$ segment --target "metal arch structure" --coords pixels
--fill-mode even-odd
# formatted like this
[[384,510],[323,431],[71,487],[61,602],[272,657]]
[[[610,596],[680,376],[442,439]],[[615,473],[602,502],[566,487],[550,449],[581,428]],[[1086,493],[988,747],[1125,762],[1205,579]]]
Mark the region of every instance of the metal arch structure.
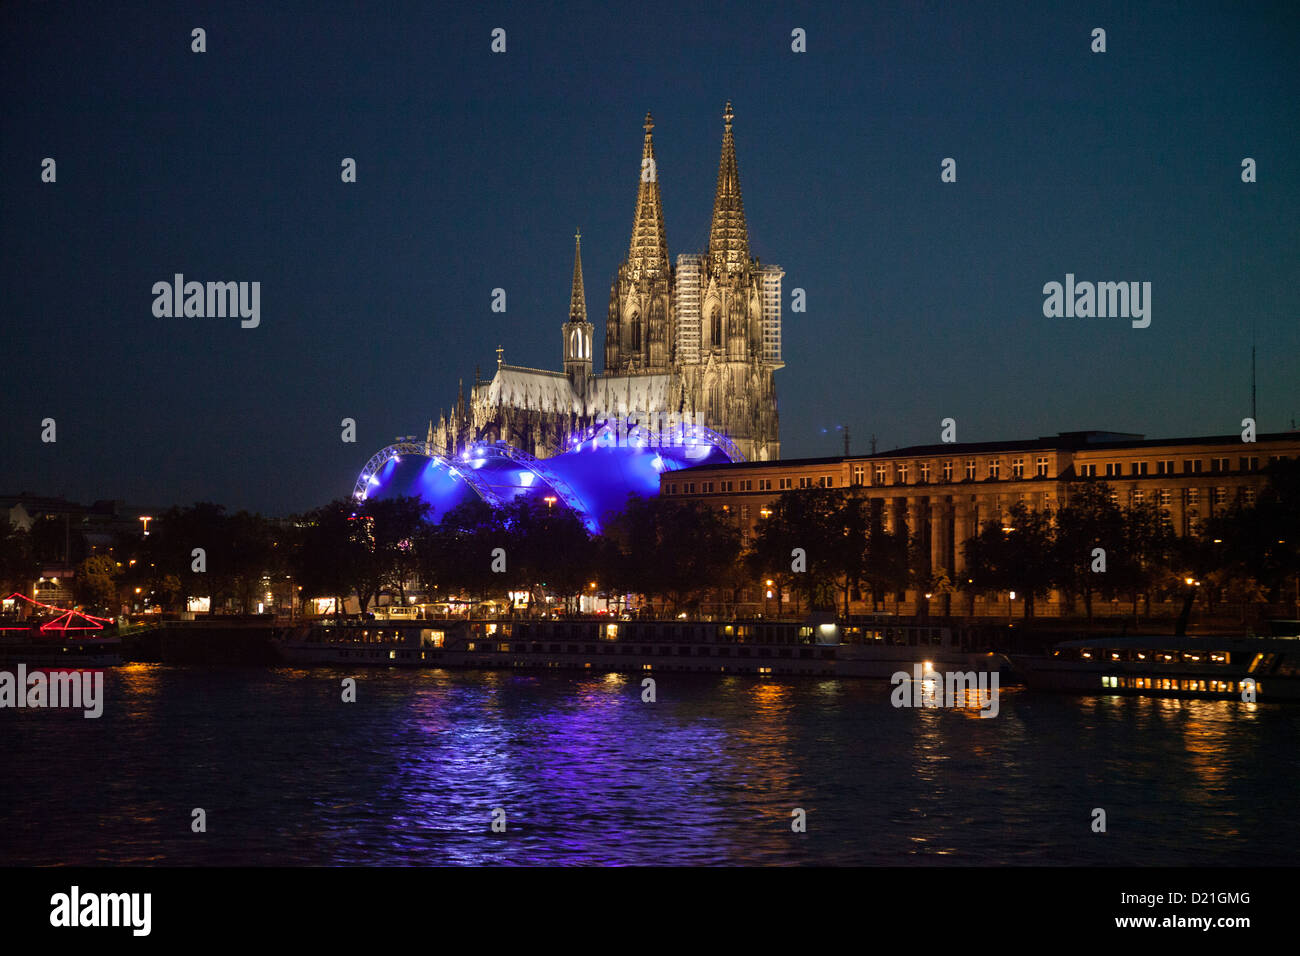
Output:
[[[717,448],[734,463],[746,462],[746,458],[732,440],[705,425],[680,423],[668,430],[659,433],[660,440],[647,442],[644,447],[676,447],[700,440]],[[617,443],[619,431],[624,428],[623,434],[629,438],[634,435],[644,435],[652,439],[656,436],[655,432],[644,424],[637,422],[628,423],[622,419],[610,419],[588,428],[582,440],[574,443],[581,444],[587,441],[599,440],[602,435],[614,434]],[[671,436],[672,441],[663,441],[661,436]]]
[[585,504],[569,484],[545,466],[542,460],[522,450],[500,441],[493,444],[481,443],[472,447],[488,449],[533,473],[557,494],[565,505],[580,517],[589,530],[594,533],[599,530],[597,522]]
[[357,479],[352,495],[353,499],[359,501],[365,501],[373,478],[380,468],[390,460],[405,454],[427,455],[432,458],[425,443],[395,443],[385,447],[371,457]]
[[719,449],[734,463],[744,463],[747,459],[731,439],[705,426],[699,425],[693,425],[687,430],[687,434],[693,437],[702,437],[711,444]]
[[438,512],[471,494],[496,509],[521,496],[536,498],[545,495],[549,505],[558,500],[593,533],[598,533],[605,516],[622,508],[629,493],[644,497],[658,495],[661,474],[708,463],[743,462],[745,457],[731,440],[704,425],[679,422],[668,425],[617,418],[599,421],[571,440],[568,450],[544,460],[502,441],[478,441],[454,456],[437,455],[432,444],[411,439],[395,441],[372,456],[357,478],[351,498],[359,505],[374,496],[385,497],[400,488],[402,494],[418,494]]
[[363,502],[367,499],[370,486],[376,482],[375,476],[386,463],[405,455],[413,455],[427,458],[437,466],[446,468],[453,476],[463,479],[484,501],[495,507],[500,507],[502,502],[499,496],[471,469],[458,468],[455,463],[440,455],[434,454],[426,442],[401,442],[387,446],[371,457],[357,479],[352,495],[354,501]]

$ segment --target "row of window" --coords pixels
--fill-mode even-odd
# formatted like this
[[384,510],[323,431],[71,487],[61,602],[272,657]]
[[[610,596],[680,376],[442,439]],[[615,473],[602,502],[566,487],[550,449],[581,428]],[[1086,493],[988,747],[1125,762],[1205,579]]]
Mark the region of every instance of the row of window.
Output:
[[[786,491],[796,488],[835,487],[833,476],[823,475],[692,482],[681,483],[680,493],[688,494],[721,492]],[[899,462],[874,464],[871,473],[873,486],[928,484],[937,476],[943,483],[952,483],[958,462],[951,460],[938,462],[937,470],[931,462]],[[1111,478],[1177,474],[1176,459],[1154,461],[1082,463],[1077,466],[1078,476],[1084,478]],[[965,459],[962,463],[965,481],[998,480],[1003,477],[1003,458],[989,458],[981,465],[980,459]],[[1030,462],[1024,456],[1010,459],[1008,477],[1013,480],[1024,480]],[[1050,477],[1051,458],[1039,455],[1032,463],[1035,478]],[[867,486],[868,464],[851,465],[851,485]],[[1182,459],[1182,474],[1204,474],[1206,459]],[[1208,458],[1208,473],[1229,473],[1231,460],[1226,457]],[[1260,470],[1257,456],[1242,456],[1237,459],[1237,472],[1254,472]],[[668,494],[679,494],[679,484],[668,485]],[[1271,461],[1285,460],[1285,456],[1271,456]],[[1187,504],[1197,504],[1194,497]],[[1187,490],[1195,496],[1196,489]]]
[[776,481],[776,491],[787,491],[796,488],[805,489],[816,487],[825,488],[834,488],[834,477],[828,476],[801,476],[796,479],[791,477],[754,479],[670,483],[667,487],[669,495],[683,494],[708,493],[752,492],[756,490],[761,492],[774,490],[772,482]]
[[[685,481],[668,484],[668,494],[695,494],[698,488],[700,494],[739,492],[751,492],[754,488],[754,480],[739,481]],[[1134,505],[1141,505],[1148,501],[1161,507],[1172,507],[1174,502],[1174,490],[1167,488],[1146,489],[1135,488],[1128,492],[1128,501]],[[1206,499],[1215,507],[1226,507],[1231,495],[1231,489],[1221,487],[1208,489]],[[1187,509],[1194,510],[1201,505],[1201,488],[1184,488],[1180,494]],[[832,479],[828,476],[816,477],[800,477],[800,488],[833,488]],[[1238,494],[1244,506],[1251,507],[1256,503],[1256,488],[1238,488]],[[741,508],[741,521],[749,524],[749,506],[744,504]],[[771,490],[772,479],[760,479],[759,490]],[[1116,505],[1121,505],[1118,489],[1110,491],[1110,501]],[[793,479],[780,479],[780,490],[789,490]],[[1019,501],[1027,502],[1030,496],[1022,491]]]
[[[1208,489],[1208,499],[1215,508],[1226,506],[1230,496],[1230,488],[1220,486]],[[1173,492],[1169,489],[1156,489],[1151,492],[1150,501],[1162,507],[1171,507],[1173,500]],[[1201,488],[1187,488],[1182,490],[1183,504],[1190,509],[1196,509],[1201,503]],[[1243,504],[1249,507],[1255,505],[1257,493],[1256,488],[1238,488],[1238,494]],[[1146,489],[1132,489],[1129,494],[1131,503],[1137,505],[1145,503],[1148,499]],[[1113,504],[1120,504],[1119,492],[1112,490],[1109,497]]]
[[[668,495],[706,493],[748,492],[753,490],[754,480],[732,481],[715,481],[671,483],[667,486]],[[1129,491],[1129,503],[1139,505],[1149,501],[1164,508],[1172,507],[1174,490],[1166,488],[1150,490],[1138,488]],[[1216,508],[1226,506],[1230,499],[1230,488],[1220,486],[1207,489],[1206,500]],[[1187,509],[1196,509],[1202,504],[1201,489],[1193,487],[1180,490],[1183,503]],[[822,487],[833,487],[833,479],[829,476],[799,478],[799,488]],[[1247,507],[1255,505],[1257,493],[1256,488],[1238,488],[1238,495]],[[778,490],[790,490],[794,479],[782,477]],[[771,491],[772,479],[762,479],[758,482],[760,491]],[[1112,489],[1109,496],[1112,503],[1121,505],[1120,491]],[[748,506],[742,506],[742,520],[747,523],[749,510]],[[1018,497],[1020,501],[1029,501],[1028,493],[1021,493]]]
[[[1132,462],[1126,467],[1125,462],[1085,463],[1078,465],[1080,477],[1120,477],[1124,476],[1139,477],[1149,475],[1149,465],[1154,464],[1156,475],[1172,475],[1176,473],[1174,458],[1152,462],[1142,461]],[[1182,474],[1204,474],[1205,459],[1182,459]],[[1231,459],[1227,457],[1209,458],[1209,473],[1226,473],[1231,471]],[[1237,472],[1251,472],[1258,470],[1258,456],[1242,456],[1237,458]],[[1273,456],[1274,461],[1282,456]]]
[[[931,462],[906,462],[878,463],[873,466],[873,485],[902,484],[912,483],[913,474],[917,483],[929,484],[937,477],[943,482],[950,483],[954,480],[956,461],[948,460],[939,463],[937,470]],[[1001,478],[1003,462],[1001,458],[991,458],[986,461],[984,477],[995,480]],[[1026,478],[1027,458],[1017,457],[1010,461],[1010,477],[1020,479]],[[1038,456],[1033,463],[1035,477],[1049,477],[1051,461],[1048,456]],[[964,464],[964,476],[966,480],[978,480],[980,469],[979,459],[965,459]],[[865,485],[867,477],[867,464],[854,464],[852,468],[852,485]]]
[[[1245,683],[1238,685],[1232,681],[1216,680],[1106,676],[1102,676],[1102,687],[1217,693],[1235,693],[1245,689]],[[1262,686],[1256,682],[1253,689],[1258,693],[1262,691]]]

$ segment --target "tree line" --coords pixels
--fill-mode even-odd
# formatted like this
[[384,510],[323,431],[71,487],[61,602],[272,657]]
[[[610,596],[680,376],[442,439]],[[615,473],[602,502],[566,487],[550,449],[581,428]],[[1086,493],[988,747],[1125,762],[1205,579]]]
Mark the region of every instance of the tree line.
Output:
[[[414,587],[428,600],[482,602],[513,593],[531,606],[550,604],[573,610],[582,594],[641,595],[656,614],[696,613],[704,602],[735,610],[755,589],[777,595],[791,595],[796,609],[848,609],[855,600],[878,605],[911,590],[941,599],[947,612],[960,594],[973,614],[975,597],[1016,592],[1030,618],[1037,602],[1056,589],[1091,618],[1096,601],[1124,599],[1136,609],[1142,600],[1190,596],[1242,605],[1287,599],[1300,573],[1300,461],[1273,464],[1268,484],[1252,505],[1242,502],[1204,522],[1192,536],[1176,536],[1161,508],[1149,502],[1120,507],[1105,482],[1071,483],[1059,510],[1035,511],[1017,503],[1004,518],[987,521],[960,545],[965,571],[931,567],[928,544],[900,522],[887,523],[881,502],[864,498],[857,489],[810,488],[785,492],[768,506],[746,545],[733,513],[670,497],[630,497],[623,511],[606,519],[603,534],[591,534],[575,514],[549,504],[519,499],[499,509],[474,501],[432,520],[429,505],[414,497],[365,502],[341,499],[289,519],[272,519],[207,503],[171,509],[157,518],[149,536],[123,535],[112,549],[86,555],[72,581],[77,602],[111,612],[147,596],[151,604],[179,611],[190,597],[211,596],[213,606],[253,611],[267,590],[287,584],[297,599],[355,597],[364,611],[383,599],[405,603]],[[66,548],[61,521],[57,530],[0,528],[0,582],[7,593],[30,585],[51,547]]]

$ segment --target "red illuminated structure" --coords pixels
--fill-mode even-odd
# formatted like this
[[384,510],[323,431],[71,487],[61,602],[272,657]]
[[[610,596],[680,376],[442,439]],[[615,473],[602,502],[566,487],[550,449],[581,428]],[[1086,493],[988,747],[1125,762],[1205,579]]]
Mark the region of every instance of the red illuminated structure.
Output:
[[[102,630],[104,625],[114,623],[114,619],[90,615],[75,609],[65,609],[34,600],[18,592],[13,592],[8,599],[20,599],[36,607],[59,614],[56,618],[40,626],[40,632],[58,632],[82,630]],[[29,628],[0,628],[0,630],[29,630]]]

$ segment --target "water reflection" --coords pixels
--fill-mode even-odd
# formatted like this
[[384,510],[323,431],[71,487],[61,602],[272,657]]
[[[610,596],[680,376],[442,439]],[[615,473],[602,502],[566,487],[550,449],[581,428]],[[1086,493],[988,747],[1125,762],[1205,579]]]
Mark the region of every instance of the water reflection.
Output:
[[[997,718],[980,718],[970,709],[893,707],[885,681],[756,679],[721,675],[655,674],[655,701],[644,699],[643,675],[316,669],[194,669],[132,664],[107,675],[105,717],[93,722],[54,713],[30,714],[3,727],[6,800],[0,803],[0,863],[330,864],[829,863],[1212,864],[1290,862],[1300,843],[1290,804],[1300,769],[1294,743],[1300,722],[1297,709],[1219,701],[1037,695],[1004,687]],[[1100,805],[1118,822],[1103,841],[1090,832],[1088,813]],[[189,811],[206,807],[211,829],[202,840],[191,839]],[[357,679],[357,703],[341,701],[343,677]],[[793,809],[807,813],[807,833],[791,831]],[[505,812],[506,832],[491,830],[495,810]]]

